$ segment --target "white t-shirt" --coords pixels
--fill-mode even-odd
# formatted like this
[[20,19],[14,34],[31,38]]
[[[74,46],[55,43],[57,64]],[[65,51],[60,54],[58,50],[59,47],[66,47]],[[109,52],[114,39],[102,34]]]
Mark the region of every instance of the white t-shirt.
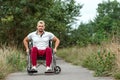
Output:
[[38,34],[37,31],[35,31],[30,33],[29,33],[27,37],[28,37],[29,40],[32,40],[33,44],[33,47],[37,47],[38,49],[43,50],[47,48],[48,46],[49,48],[49,40],[54,39],[52,38],[56,36],[50,32],[43,31],[45,32],[41,35]]

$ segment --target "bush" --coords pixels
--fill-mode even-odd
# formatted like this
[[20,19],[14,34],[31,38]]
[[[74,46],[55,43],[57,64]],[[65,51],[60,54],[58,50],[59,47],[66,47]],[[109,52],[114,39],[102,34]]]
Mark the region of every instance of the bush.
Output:
[[25,68],[26,62],[24,58],[22,60],[22,56],[20,54],[22,53],[16,52],[12,53],[11,55],[7,56],[6,60],[7,62],[7,64],[9,64],[14,68],[13,71],[21,71]]
[[15,47],[9,47],[7,46],[6,48],[6,45],[2,45],[2,48],[0,48],[0,80],[5,78],[6,76],[7,75],[12,72],[19,71],[21,71],[25,69],[26,63],[26,59],[22,53],[23,52]]
[[115,55],[109,52],[106,52],[105,50],[103,51],[99,51],[97,52],[99,53],[88,56],[88,58],[86,58],[83,62],[83,66],[93,70],[95,70],[95,76],[103,76],[110,75],[109,71],[110,73],[112,69],[115,64]]
[[120,80],[120,72],[119,71],[115,73],[114,76],[116,80]]

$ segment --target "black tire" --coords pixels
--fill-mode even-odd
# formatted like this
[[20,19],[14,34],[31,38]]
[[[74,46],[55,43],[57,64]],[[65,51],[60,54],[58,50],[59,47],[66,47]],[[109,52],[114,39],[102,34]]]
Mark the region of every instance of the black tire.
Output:
[[32,71],[31,73],[31,68],[29,67],[27,67],[27,71],[28,75],[33,75]]
[[54,72],[55,74],[59,74],[61,72],[61,68],[59,66],[55,66],[54,68]]

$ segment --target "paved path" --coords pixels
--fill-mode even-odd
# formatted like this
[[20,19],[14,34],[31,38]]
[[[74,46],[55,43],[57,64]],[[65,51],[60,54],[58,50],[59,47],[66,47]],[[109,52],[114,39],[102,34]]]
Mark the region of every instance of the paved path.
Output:
[[7,76],[6,80],[114,80],[110,77],[93,77],[93,71],[88,70],[85,68],[78,66],[71,65],[70,63],[67,63],[62,60],[57,60],[57,65],[61,67],[62,70],[61,73],[56,75],[57,74],[46,75],[45,73],[44,75],[45,67],[41,65],[41,67],[40,65],[38,69],[39,71],[39,72],[33,75],[28,75],[26,71],[25,72],[21,72],[13,73]]

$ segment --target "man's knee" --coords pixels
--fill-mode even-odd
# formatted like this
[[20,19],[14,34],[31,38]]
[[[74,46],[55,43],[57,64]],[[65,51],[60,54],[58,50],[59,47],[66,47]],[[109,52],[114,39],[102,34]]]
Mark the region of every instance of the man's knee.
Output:
[[52,53],[52,48],[48,47],[46,49],[46,53]]
[[32,47],[32,50],[37,50],[37,47]]
[[37,47],[32,47],[31,51],[32,49],[32,53],[33,52],[37,53],[38,50]]

